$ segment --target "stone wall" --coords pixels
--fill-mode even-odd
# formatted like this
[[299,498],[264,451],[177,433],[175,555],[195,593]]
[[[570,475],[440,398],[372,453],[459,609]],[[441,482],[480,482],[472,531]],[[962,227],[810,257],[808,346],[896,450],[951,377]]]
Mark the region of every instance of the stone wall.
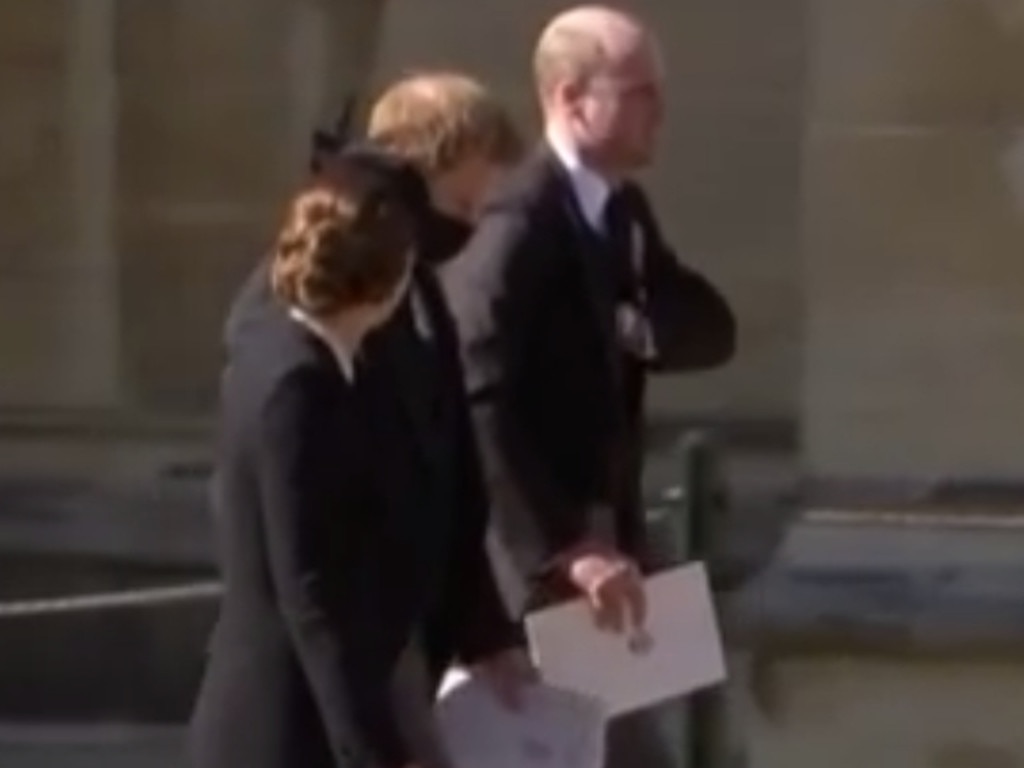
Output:
[[210,414],[220,358],[219,329],[226,303],[245,270],[259,257],[277,220],[282,199],[303,170],[310,129],[359,81],[373,51],[377,0],[234,0],[139,3],[115,0],[37,3],[14,0],[0,8],[0,104],[6,117],[0,129],[0,393],[0,409],[95,409],[177,415]]
[[794,766],[827,766],[837,768],[1015,768],[1024,765],[1024,743],[1020,729],[1019,691],[1024,679],[1020,663],[988,663],[978,660],[923,662],[838,655],[830,658],[795,658],[779,664],[776,670],[777,697],[768,710],[751,709],[746,719],[747,751],[750,768],[790,768]]
[[[652,21],[666,44],[671,109],[660,161],[648,180],[669,235],[683,256],[723,286],[741,316],[740,352],[734,364],[717,373],[660,380],[650,400],[654,413],[798,423],[807,467],[817,475],[1018,477],[1022,471],[1024,417],[1015,405],[1024,371],[1019,258],[1024,152],[1019,146],[1024,12],[1015,0],[778,0],[635,0],[625,3]],[[301,171],[308,130],[368,79],[375,86],[411,67],[450,66],[479,72],[530,126],[535,118],[527,75],[530,47],[544,19],[565,3],[451,0],[425,11],[421,0],[171,0],[162,3],[7,0],[0,9],[0,379],[0,422],[87,411],[127,419],[210,415],[219,360],[218,329],[231,290],[268,241],[282,199]]]
[[73,328],[81,318],[74,316],[75,283],[68,276],[67,262],[74,262],[72,251],[75,240],[72,197],[68,188],[67,170],[72,138],[65,129],[69,85],[67,76],[69,52],[65,40],[68,23],[63,4],[12,0],[0,13],[0,110],[5,116],[0,127],[0,307],[0,402],[7,404],[45,403],[76,398],[67,359],[73,355]]
[[1024,62],[1024,7],[1020,3],[971,0],[820,0],[812,4],[807,133],[803,156],[803,234],[807,311],[803,416],[806,461],[814,472],[833,475],[960,476],[1018,478],[1024,473],[1024,411],[1020,404],[1024,365],[1024,285],[1021,148]]

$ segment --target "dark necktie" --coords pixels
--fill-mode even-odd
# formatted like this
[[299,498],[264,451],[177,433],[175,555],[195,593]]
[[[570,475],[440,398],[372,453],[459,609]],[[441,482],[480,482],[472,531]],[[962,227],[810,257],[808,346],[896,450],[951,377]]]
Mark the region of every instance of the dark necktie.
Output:
[[603,218],[605,240],[612,259],[611,265],[617,300],[633,302],[637,299],[637,282],[633,260],[633,244],[632,240],[633,222],[628,201],[622,191],[615,191],[610,195],[605,207]]
[[604,212],[605,236],[610,256],[617,306],[617,327],[620,334],[619,340],[625,361],[623,386],[628,411],[633,418],[637,417],[641,409],[644,375],[643,361],[645,357],[646,319],[641,320],[645,326],[633,325],[628,331],[622,327],[619,313],[628,305],[639,318],[645,318],[646,312],[644,291],[639,272],[640,265],[634,263],[634,232],[635,222],[627,196],[620,190],[610,196]]

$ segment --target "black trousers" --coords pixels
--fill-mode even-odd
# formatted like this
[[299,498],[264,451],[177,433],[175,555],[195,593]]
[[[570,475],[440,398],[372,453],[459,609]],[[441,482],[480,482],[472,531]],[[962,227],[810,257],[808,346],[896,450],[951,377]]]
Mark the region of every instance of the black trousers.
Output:
[[675,768],[672,746],[658,728],[658,709],[651,709],[623,716],[612,722],[607,735],[607,745],[606,768]]

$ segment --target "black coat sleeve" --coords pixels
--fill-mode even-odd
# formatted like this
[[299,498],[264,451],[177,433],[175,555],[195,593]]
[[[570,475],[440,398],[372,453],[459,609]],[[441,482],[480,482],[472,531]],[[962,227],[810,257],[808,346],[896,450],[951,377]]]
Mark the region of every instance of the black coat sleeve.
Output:
[[459,352],[459,343],[454,321],[437,280],[429,269],[422,279],[425,291],[435,309],[433,314],[445,361],[445,378],[455,393],[454,440],[456,454],[454,460],[458,472],[456,556],[451,565],[446,600],[451,621],[452,651],[460,663],[469,664],[503,650],[526,644],[519,622],[512,621],[499,591],[487,552],[485,539],[490,521],[490,500],[485,486],[480,453],[471,422],[469,399],[466,392],[464,371]]
[[324,409],[336,406],[339,382],[318,369],[298,369],[280,382],[264,406],[258,424],[256,440],[257,463],[271,576],[280,609],[300,664],[314,697],[337,765],[403,765],[408,757],[391,713],[387,683],[360,677],[356,660],[347,657],[346,633],[361,631],[336,584],[340,565],[327,562],[329,550],[324,545],[325,520],[352,511],[338,508],[338,437],[325,428]]
[[455,636],[454,651],[460,662],[469,664],[498,652],[526,644],[525,636],[519,622],[513,620],[500,594],[487,550],[485,538],[490,520],[488,495],[485,490],[479,452],[470,421],[467,402],[460,414],[459,435],[462,488],[460,496],[461,518],[465,520],[465,529],[472,532],[462,547],[465,566],[464,579],[460,579],[460,588],[453,591],[457,601],[454,622]]
[[464,280],[450,290],[462,301],[471,303],[459,316],[460,332],[467,333],[469,346],[483,339],[488,355],[498,361],[497,382],[490,400],[495,412],[493,437],[499,453],[526,501],[531,527],[539,533],[539,546],[530,563],[519,563],[526,573],[536,574],[559,554],[579,542],[585,532],[587,509],[595,500],[582,498],[558,479],[546,457],[546,446],[536,439],[523,415],[538,396],[538,373],[534,357],[539,334],[544,333],[545,308],[556,300],[558,270],[565,264],[565,255],[555,249],[543,229],[543,221],[535,220],[528,209],[508,208],[490,211],[483,219],[456,266],[480,277],[476,280]]
[[723,295],[703,276],[680,263],[672,249],[667,245],[646,196],[637,188],[633,188],[634,204],[646,241],[644,273],[644,284],[647,297],[647,310],[651,322],[657,356],[653,366],[656,370],[669,372],[711,369],[726,364],[735,354],[737,330],[735,317]]

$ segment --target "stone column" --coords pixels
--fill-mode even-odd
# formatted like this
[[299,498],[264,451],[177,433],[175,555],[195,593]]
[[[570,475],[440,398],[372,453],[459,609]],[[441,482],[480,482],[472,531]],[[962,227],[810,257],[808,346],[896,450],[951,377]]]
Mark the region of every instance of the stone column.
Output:
[[113,67],[112,0],[42,4],[21,1],[4,4],[0,12],[0,97],[4,116],[0,158],[0,406],[31,409],[52,407],[89,408],[115,406],[118,395],[118,315],[116,269],[117,250],[112,221],[113,149],[116,139],[116,83]]
[[284,163],[288,174],[299,176],[309,154],[311,130],[324,116],[327,87],[330,38],[332,31],[328,10],[322,0],[294,0],[290,4],[285,55],[287,74],[287,91],[288,111],[287,141],[282,145]]
[[67,277],[75,284],[61,313],[68,343],[64,347],[61,385],[74,405],[117,406],[120,392],[119,347],[118,245],[114,225],[114,202],[116,193],[117,85],[114,56],[114,24],[116,0],[76,0],[69,4],[69,54],[67,59],[69,152],[69,178],[73,209],[73,237]]
[[648,400],[651,416],[710,416],[726,422],[765,422],[789,428],[798,416],[802,335],[802,287],[799,251],[799,161],[803,127],[803,95],[806,55],[805,13],[808,0],[647,0],[635,3],[662,37],[667,63],[668,113],[657,161],[648,178],[666,235],[684,262],[700,270],[725,292],[739,319],[738,352],[731,364],[711,373],[656,377]]
[[[285,160],[293,174],[305,168],[311,132],[316,127],[326,127],[336,119],[348,100],[353,97],[364,106],[373,96],[369,79],[374,68],[386,0],[291,0],[289,7],[288,39],[285,53],[288,76],[289,120],[289,140],[285,149]],[[357,116],[353,129],[361,130],[362,125]]]
[[1024,472],[1024,213],[1021,202],[1020,142],[1024,104],[1024,21],[1019,3],[978,0],[813,0],[812,31],[814,41],[803,160],[805,281],[807,300],[806,366],[802,402],[805,459],[812,473],[833,476],[884,476],[917,480],[939,477],[1019,478]]
[[[335,118],[344,101],[353,95],[357,96],[357,105],[365,109],[375,96],[373,76],[380,57],[386,29],[386,18],[395,4],[394,0],[319,0],[325,5],[331,25],[328,47],[328,70],[325,120]],[[360,132],[365,128],[362,112],[357,117],[354,127]],[[420,11],[420,17],[430,9],[425,8]]]
[[125,91],[121,119],[119,221],[123,248],[121,293],[125,327],[125,373],[134,407],[151,412],[206,414],[212,411],[222,357],[221,328],[227,306],[246,273],[265,255],[281,216],[281,206],[305,172],[309,137],[317,122],[333,111],[361,73],[356,61],[373,50],[376,0],[170,0],[150,3],[125,0],[118,5],[119,56]]
[[213,409],[222,354],[221,328],[228,302],[247,271],[263,256],[278,220],[281,201],[292,182],[282,158],[289,141],[291,103],[286,62],[290,4],[272,0],[167,0],[155,3],[124,0],[118,4],[118,53],[123,92],[120,117],[118,223],[122,243],[121,276],[126,397],[136,411],[204,415]]

